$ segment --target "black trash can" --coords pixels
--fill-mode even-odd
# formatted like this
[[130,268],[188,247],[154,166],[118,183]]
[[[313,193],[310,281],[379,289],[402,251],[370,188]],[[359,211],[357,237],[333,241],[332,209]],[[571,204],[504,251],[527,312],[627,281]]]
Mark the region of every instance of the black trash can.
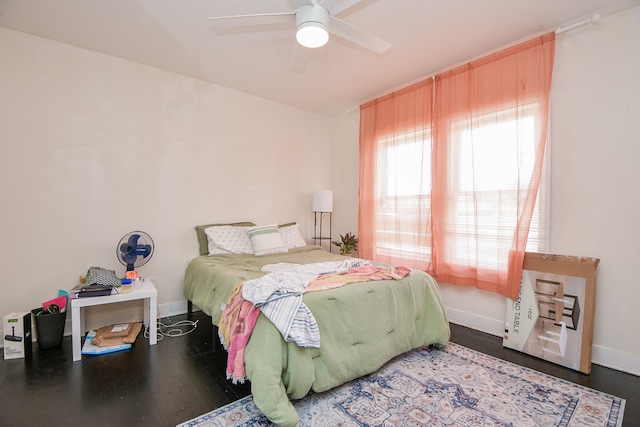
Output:
[[42,308],[36,308],[31,311],[35,320],[35,325],[38,347],[41,349],[48,349],[60,346],[63,338],[66,319],[66,311],[54,313],[45,312]]

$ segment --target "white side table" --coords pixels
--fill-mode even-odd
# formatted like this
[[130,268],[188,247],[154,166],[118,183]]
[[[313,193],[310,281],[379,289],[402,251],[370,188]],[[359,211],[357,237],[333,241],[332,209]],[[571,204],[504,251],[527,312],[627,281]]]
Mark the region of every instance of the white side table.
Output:
[[157,324],[156,320],[157,314],[157,290],[150,279],[142,279],[142,288],[136,289],[134,288],[131,293],[123,294],[114,294],[106,296],[74,298],[70,300],[72,319],[72,339],[73,361],[81,360],[81,340],[85,333],[84,320],[84,307],[101,305],[141,299],[145,299],[144,312],[144,324],[149,326],[149,344],[154,346],[157,342]]

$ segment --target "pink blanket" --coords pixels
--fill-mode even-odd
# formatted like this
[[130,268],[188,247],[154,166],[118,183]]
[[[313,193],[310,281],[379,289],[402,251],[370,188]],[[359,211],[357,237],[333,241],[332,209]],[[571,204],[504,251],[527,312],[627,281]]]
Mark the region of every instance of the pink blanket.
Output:
[[227,378],[232,380],[233,384],[244,382],[246,375],[244,360],[244,350],[253,330],[260,311],[242,297],[242,284],[238,284],[233,290],[224,308],[218,331],[222,344],[228,352],[227,361]]
[[350,269],[344,273],[322,275],[310,283],[307,292],[320,291],[340,287],[352,283],[365,282],[379,280],[399,280],[408,275],[411,271],[407,268],[402,266],[391,268],[376,267],[372,265],[366,265]]

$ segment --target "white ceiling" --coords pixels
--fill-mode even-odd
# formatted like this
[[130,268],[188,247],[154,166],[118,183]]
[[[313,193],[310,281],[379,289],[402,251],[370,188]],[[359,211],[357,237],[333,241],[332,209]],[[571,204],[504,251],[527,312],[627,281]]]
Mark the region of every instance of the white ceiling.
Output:
[[[182,74],[329,116],[357,107],[361,103],[406,84],[534,35],[585,20],[598,13],[605,17],[640,5],[640,0],[365,0],[338,15],[342,19],[392,43],[393,47],[383,55],[376,54],[344,40],[334,37],[322,48],[311,50],[296,46],[293,23],[290,28],[280,26],[263,28],[215,29],[207,18],[211,16],[293,11],[294,0],[0,0],[0,26],[44,37]],[[307,50],[307,60],[300,66],[292,66],[301,51]]]

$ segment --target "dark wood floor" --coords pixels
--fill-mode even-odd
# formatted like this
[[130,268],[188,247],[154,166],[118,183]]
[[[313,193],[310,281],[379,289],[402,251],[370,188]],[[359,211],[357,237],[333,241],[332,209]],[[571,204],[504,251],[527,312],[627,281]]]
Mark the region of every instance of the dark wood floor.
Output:
[[[60,348],[39,351],[35,345],[33,358],[28,362],[23,359],[0,361],[0,426],[146,426],[173,426],[231,402],[250,393],[249,384],[234,386],[224,378],[225,352],[213,348],[212,327],[206,315],[196,311],[194,320],[199,320],[197,330],[183,337],[166,337],[153,346],[140,336],[131,350],[100,356],[85,356],[82,361],[72,362],[71,338],[65,337]],[[640,426],[640,377],[631,375],[594,365],[591,375],[586,375],[504,348],[499,338],[452,324],[452,341],[479,351],[627,399],[624,427]],[[174,323],[187,317],[177,316],[170,319]]]

